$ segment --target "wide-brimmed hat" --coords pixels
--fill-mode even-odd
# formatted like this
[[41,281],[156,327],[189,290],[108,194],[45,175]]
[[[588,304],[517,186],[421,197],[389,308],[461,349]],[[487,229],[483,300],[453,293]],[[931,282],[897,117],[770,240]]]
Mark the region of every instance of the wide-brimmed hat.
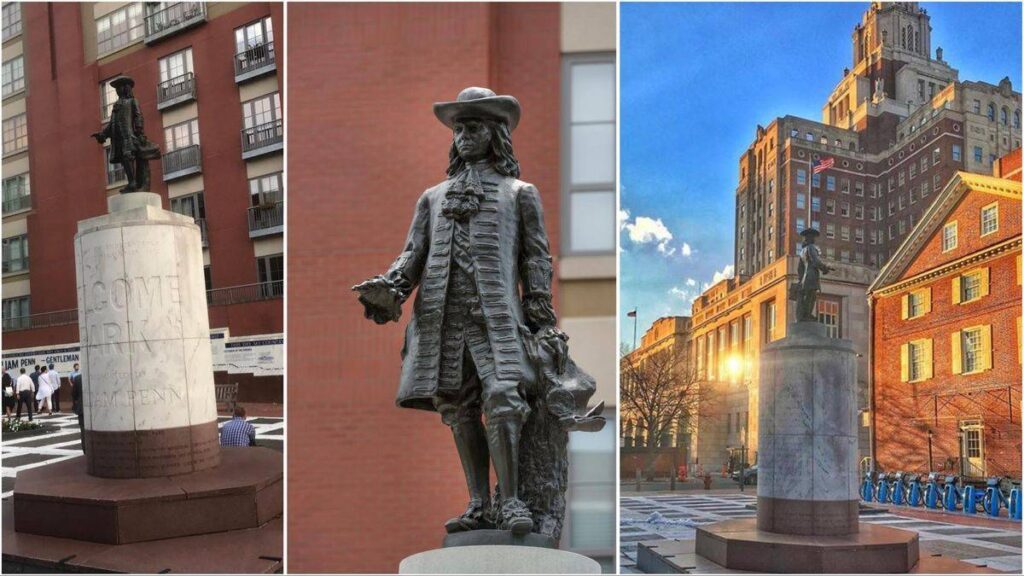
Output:
[[816,229],[812,228],[807,228],[802,231],[799,234],[804,237],[816,237],[820,236],[820,232]]
[[127,85],[130,87],[134,87],[135,83],[131,77],[127,76],[121,75],[109,81],[109,84],[116,89],[123,85]]
[[518,123],[522,109],[517,99],[508,95],[497,95],[490,89],[478,87],[470,87],[461,91],[455,101],[434,103],[433,108],[436,117],[445,125],[452,129],[456,120],[460,118],[488,118],[500,120],[508,126],[509,131],[514,130]]

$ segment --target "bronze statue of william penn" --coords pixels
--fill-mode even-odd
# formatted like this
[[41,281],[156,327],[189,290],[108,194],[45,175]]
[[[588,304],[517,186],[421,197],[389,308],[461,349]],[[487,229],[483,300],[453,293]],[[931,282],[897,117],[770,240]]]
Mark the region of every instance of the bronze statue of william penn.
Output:
[[797,272],[798,283],[794,290],[797,303],[796,314],[797,321],[817,321],[817,298],[820,291],[820,276],[835,270],[822,261],[820,251],[814,240],[819,236],[820,232],[812,227],[799,232],[804,239],[800,252],[800,259]]
[[140,191],[148,191],[150,186],[150,177],[149,160],[160,158],[159,148],[147,139],[144,132],[144,124],[141,109],[133,94],[134,80],[127,76],[120,76],[110,81],[111,86],[117,91],[118,99],[113,105],[109,121],[102,130],[91,135],[102,144],[110,138],[110,163],[120,163],[123,167],[128,183],[120,192],[125,193]]
[[[444,524],[449,534],[493,527],[520,535],[534,531],[558,539],[564,510],[567,430],[598,430],[604,422],[595,412],[583,413],[595,383],[568,357],[567,338],[556,326],[557,319],[552,304],[552,264],[539,191],[532,185],[518,179],[521,169],[513,151],[511,135],[519,123],[521,108],[516,98],[473,86],[462,91],[455,101],[434,104],[434,114],[453,134],[446,180],[427,190],[419,197],[403,250],[385,273],[355,286],[368,317],[381,324],[400,319],[402,303],[418,288],[406,334],[397,404],[402,407],[436,411],[452,432],[470,494],[468,508]],[[489,470],[492,463],[498,485],[492,497],[489,485]]]

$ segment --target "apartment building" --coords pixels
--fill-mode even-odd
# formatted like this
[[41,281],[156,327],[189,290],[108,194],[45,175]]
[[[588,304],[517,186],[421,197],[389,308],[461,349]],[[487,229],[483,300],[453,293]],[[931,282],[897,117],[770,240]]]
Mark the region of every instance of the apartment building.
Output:
[[11,370],[26,364],[54,361],[66,373],[77,359],[78,325],[73,239],[78,221],[105,213],[107,197],[118,193],[126,182],[121,167],[105,161],[109,148],[88,137],[107,123],[116,95],[108,82],[124,74],[135,79],[134,94],[142,109],[147,137],[159,145],[163,158],[152,163],[151,190],[164,198],[165,208],[194,217],[201,230],[217,383],[238,383],[241,401],[281,402],[283,395],[283,255],[284,191],[282,74],[284,69],[281,3],[162,2],[44,3],[4,3],[3,8],[3,295],[4,369]]

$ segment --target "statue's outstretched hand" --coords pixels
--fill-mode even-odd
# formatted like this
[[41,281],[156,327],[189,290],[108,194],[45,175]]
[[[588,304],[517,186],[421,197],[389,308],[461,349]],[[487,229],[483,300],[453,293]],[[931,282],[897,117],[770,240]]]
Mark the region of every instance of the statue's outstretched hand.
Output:
[[554,362],[557,375],[564,372],[568,358],[568,336],[556,327],[549,327],[539,331],[541,345],[552,355]]
[[364,305],[364,316],[378,324],[385,324],[390,321],[398,321],[401,315],[401,304],[403,300],[401,293],[388,279],[382,276],[377,276],[352,287],[353,291],[357,292],[359,301]]
[[105,142],[107,138],[105,134],[102,132],[96,132],[91,135],[91,137],[95,138],[101,144]]

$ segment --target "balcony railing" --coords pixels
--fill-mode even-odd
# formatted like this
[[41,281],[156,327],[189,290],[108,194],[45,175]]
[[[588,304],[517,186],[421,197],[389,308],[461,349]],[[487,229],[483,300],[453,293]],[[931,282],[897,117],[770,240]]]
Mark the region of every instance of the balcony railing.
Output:
[[4,200],[2,204],[2,213],[7,214],[29,209],[31,208],[31,195],[21,195],[23,196],[18,196]]
[[145,42],[149,44],[166,37],[206,21],[206,11],[204,2],[178,2],[169,5],[162,9],[148,14],[145,18]]
[[249,234],[251,238],[262,236],[282,233],[284,220],[283,215],[283,201],[279,201],[267,204],[256,206],[251,206],[248,210]]
[[270,122],[241,130],[242,150],[242,158],[246,159],[281,150],[283,146],[283,120]]
[[284,281],[280,280],[226,288],[212,289],[207,291],[207,301],[209,306],[219,306],[281,298],[284,294]]
[[253,45],[234,55],[235,79],[237,84],[276,70],[276,58],[273,41],[261,44]]
[[164,153],[162,157],[163,167],[163,178],[164,182],[201,172],[201,158],[200,145],[196,144],[189,146],[180,148]]
[[194,75],[191,71],[158,84],[157,97],[157,110],[163,110],[188,101],[194,100],[196,95],[196,85]]
[[11,274],[25,272],[29,270],[29,257],[24,257],[20,258],[14,258],[2,261],[2,274]]
[[24,316],[7,318],[3,318],[2,324],[3,330],[18,330],[78,324],[78,308],[58,311],[41,313]]

